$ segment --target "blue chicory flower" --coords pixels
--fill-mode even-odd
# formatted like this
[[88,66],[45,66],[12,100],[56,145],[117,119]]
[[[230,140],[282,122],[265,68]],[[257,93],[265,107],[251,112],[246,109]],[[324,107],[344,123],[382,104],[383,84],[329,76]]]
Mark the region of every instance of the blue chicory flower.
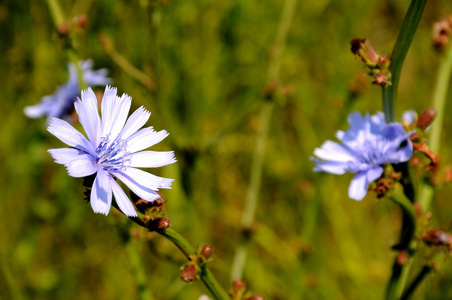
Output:
[[[53,95],[46,96],[42,98],[40,103],[32,106],[25,107],[24,114],[30,118],[38,118],[43,116],[47,116],[49,121],[53,117],[69,119],[68,118],[72,112],[74,107],[74,103],[80,95],[80,85],[76,67],[73,63],[68,64],[69,72],[69,81],[63,85],[59,86]],[[88,86],[104,86],[110,83],[111,79],[107,77],[108,73],[107,69],[102,69],[94,71],[92,70],[93,64],[92,60],[88,60],[84,61],[80,61],[79,64],[81,71],[83,75],[83,79]]]
[[142,199],[152,201],[160,197],[157,191],[161,188],[170,188],[173,180],[156,176],[136,168],[148,168],[159,167],[175,163],[174,151],[141,151],[162,141],[168,134],[165,130],[155,132],[152,127],[140,128],[146,123],[151,113],[140,106],[127,120],[132,98],[125,94],[118,98],[116,88],[107,86],[101,104],[101,117],[99,117],[97,99],[91,88],[82,91],[80,99],[75,102],[75,108],[88,139],[66,121],[56,118],[51,119],[47,130],[71,148],[61,148],[48,150],[57,163],[65,165],[71,177],[85,177],[97,173],[91,191],[90,201],[94,212],[107,215],[110,209],[113,195],[118,206],[126,216],[137,216],[135,209],[123,190],[116,181],[115,178],[120,180]]
[[401,124],[397,123],[386,124],[385,118],[383,113],[378,113],[372,116],[367,113],[363,118],[359,112],[355,112],[348,115],[348,121],[350,125],[350,129],[346,131],[337,131],[336,136],[341,142],[341,144],[331,141],[327,141],[319,148],[315,149],[314,154],[318,158],[310,157],[316,164],[313,171],[321,171],[340,175],[348,171],[356,174],[350,184],[348,192],[349,197],[356,200],[362,200],[366,195],[369,184],[379,178],[383,173],[383,165],[388,163],[395,164],[408,161],[412,155],[413,151],[413,147],[409,137],[410,133],[406,132]]

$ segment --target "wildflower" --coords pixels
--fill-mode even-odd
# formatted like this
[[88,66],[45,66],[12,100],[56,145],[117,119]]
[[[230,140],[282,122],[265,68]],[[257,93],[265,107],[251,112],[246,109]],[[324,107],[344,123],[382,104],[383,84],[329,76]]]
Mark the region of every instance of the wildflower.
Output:
[[[38,118],[43,116],[47,116],[49,121],[51,117],[64,118],[68,118],[72,112],[74,107],[74,103],[80,95],[80,86],[79,79],[76,67],[74,64],[68,64],[69,72],[69,79],[67,83],[58,87],[54,94],[42,98],[40,103],[32,106],[25,107],[24,114],[30,118]],[[111,79],[107,77],[108,72],[106,69],[102,69],[94,71],[92,70],[93,64],[92,60],[87,60],[85,61],[80,61],[79,64],[83,77],[84,82],[89,86],[104,86],[110,83]]]
[[406,133],[401,124],[397,123],[386,124],[383,112],[372,116],[367,113],[363,118],[359,112],[349,114],[348,119],[351,128],[347,132],[338,131],[335,136],[343,143],[341,144],[331,141],[326,141],[320,148],[316,148],[314,154],[319,158],[310,157],[316,164],[313,171],[322,171],[338,175],[343,174],[348,171],[356,174],[352,180],[348,191],[349,197],[356,200],[362,200],[366,194],[369,184],[379,178],[383,173],[383,165],[388,163],[395,164],[408,161],[412,155],[413,151],[413,147],[409,137],[410,133]]
[[90,202],[94,212],[107,215],[110,209],[113,194],[116,202],[121,211],[128,216],[136,216],[137,214],[131,202],[115,179],[119,179],[143,200],[152,201],[160,197],[157,192],[161,188],[170,188],[173,180],[153,175],[137,168],[146,168],[159,167],[175,163],[174,151],[141,151],[162,141],[168,134],[164,129],[157,132],[150,127],[140,129],[148,120],[150,113],[142,107],[138,108],[127,120],[132,98],[125,94],[118,98],[116,88],[106,86],[101,106],[101,117],[99,117],[97,99],[91,88],[82,91],[80,99],[75,102],[75,108],[88,139],[66,121],[56,118],[51,119],[47,130],[71,147],[48,150],[57,163],[65,165],[71,177],[84,177],[96,174],[91,191]]

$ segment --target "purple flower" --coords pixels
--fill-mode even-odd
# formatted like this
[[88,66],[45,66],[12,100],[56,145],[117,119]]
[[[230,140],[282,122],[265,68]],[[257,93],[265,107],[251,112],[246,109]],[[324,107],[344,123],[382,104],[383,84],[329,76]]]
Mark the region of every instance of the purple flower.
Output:
[[93,91],[89,88],[81,92],[81,98],[75,102],[75,108],[88,139],[66,121],[52,117],[47,130],[71,147],[48,150],[57,163],[65,165],[71,177],[85,177],[97,173],[91,191],[90,201],[94,212],[107,215],[110,209],[113,194],[117,204],[123,213],[128,216],[137,216],[133,205],[115,179],[119,179],[143,200],[152,201],[160,197],[156,192],[161,188],[170,188],[173,180],[153,175],[137,168],[148,168],[159,167],[175,163],[174,151],[141,151],[162,141],[168,134],[165,130],[155,132],[152,127],[140,128],[149,120],[150,113],[142,107],[138,108],[131,116],[127,118],[131,104],[131,98],[125,94],[118,98],[116,88],[106,86],[101,106],[101,117],[99,117],[97,100]]
[[331,141],[326,141],[320,148],[316,148],[314,153],[317,158],[310,157],[316,164],[313,171],[321,171],[340,175],[348,171],[356,174],[350,184],[348,192],[350,198],[357,200],[362,200],[366,194],[369,184],[379,178],[383,173],[383,165],[388,163],[395,164],[408,161],[412,155],[413,151],[412,143],[409,138],[410,133],[406,133],[401,124],[397,123],[386,124],[383,112],[372,116],[367,113],[363,119],[359,112],[349,113],[348,120],[350,125],[350,129],[346,131],[337,131],[336,136],[341,142],[341,144]]
[[[32,106],[25,107],[24,114],[30,118],[38,118],[43,116],[47,116],[48,120],[53,117],[62,118],[68,118],[74,107],[74,103],[80,95],[80,85],[77,70],[74,64],[68,64],[69,72],[69,79],[67,83],[58,87],[54,94],[42,98],[40,103]],[[80,61],[79,64],[83,75],[83,79],[88,86],[104,86],[110,83],[111,79],[107,77],[108,72],[106,69],[102,69],[95,71],[92,70],[93,64],[92,60],[87,60],[85,61]]]

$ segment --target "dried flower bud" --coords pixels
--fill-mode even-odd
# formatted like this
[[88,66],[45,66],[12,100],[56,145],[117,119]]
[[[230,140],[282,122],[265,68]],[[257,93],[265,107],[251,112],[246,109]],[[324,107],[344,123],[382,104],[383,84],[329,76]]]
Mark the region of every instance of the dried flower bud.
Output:
[[195,280],[197,275],[196,268],[195,264],[191,263],[189,264],[184,266],[181,271],[180,275],[182,280],[186,282],[191,282]]
[[147,223],[147,227],[149,231],[155,231],[164,230],[170,227],[170,223],[169,219],[161,217],[156,217],[150,218],[148,216],[144,216],[149,218],[149,221]]
[[428,245],[441,246],[445,246],[449,248],[449,249],[452,248],[452,235],[447,232],[439,230],[430,230],[425,232],[421,239]]
[[431,124],[435,118],[437,114],[437,112],[434,108],[430,107],[431,108],[427,108],[419,117],[416,123],[416,127],[417,126],[423,131],[425,131]]
[[447,17],[433,24],[433,44],[436,49],[440,51],[444,50],[446,47],[448,43],[449,37],[452,32],[452,17]]

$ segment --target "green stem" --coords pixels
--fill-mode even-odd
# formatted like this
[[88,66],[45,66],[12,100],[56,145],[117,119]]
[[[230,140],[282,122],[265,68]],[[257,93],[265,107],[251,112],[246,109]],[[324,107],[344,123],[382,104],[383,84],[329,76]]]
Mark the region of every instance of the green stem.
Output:
[[[201,279],[205,285],[216,299],[223,300],[230,300],[231,298],[221,286],[215,278],[211,272],[205,264],[200,265],[195,261],[194,262],[198,264],[198,266],[201,270],[200,274]],[[192,257],[197,254],[195,248],[188,243],[188,241],[174,230],[170,228],[165,229],[167,230],[156,231],[160,234],[169,240],[178,247],[188,260],[192,260]]]
[[[82,71],[79,64],[80,60],[78,56],[72,45],[72,41],[68,35],[61,38],[66,39],[65,44],[67,54],[70,62],[76,67],[78,79],[80,85],[80,89],[86,89],[87,86],[84,80]],[[49,8],[55,27],[57,28],[65,22],[65,17],[58,0],[47,0],[47,4]]]
[[[388,198],[399,205],[402,210],[403,215],[402,228],[399,243],[393,248],[404,251],[409,250],[409,246],[414,235],[416,227],[416,214],[413,205],[400,189],[394,189],[393,193]],[[386,292],[386,300],[398,299],[403,289],[405,275],[404,268],[405,265],[399,263],[398,258],[396,258],[393,264],[391,277],[388,284]]]
[[425,277],[435,268],[431,267],[433,266],[425,265],[422,269],[418,275],[413,281],[407,289],[402,295],[400,299],[401,300],[405,300],[409,299],[412,294],[415,290],[420,284]]
[[[229,300],[231,299],[227,293],[217,281],[213,275],[205,264],[200,264],[196,261],[193,261],[198,267],[201,271],[200,276],[204,284],[216,299],[221,300]],[[196,249],[181,235],[171,228],[168,228],[164,230],[155,231],[173,243],[184,255],[188,260],[192,261],[193,258],[197,253]],[[148,229],[144,220],[138,217],[127,217],[132,221],[142,227]],[[112,201],[112,206],[122,213],[115,201]]]
[[420,20],[427,0],[412,0],[400,30],[391,58],[391,64],[390,68],[392,85],[387,86],[383,88],[383,107],[387,123],[388,122],[394,122],[394,112],[397,99],[397,92],[402,66]]
[[[439,153],[440,139],[442,133],[445,107],[447,94],[452,70],[452,47],[449,47],[443,62],[440,66],[436,83],[433,95],[433,106],[437,112],[435,122],[430,131],[428,142],[429,147],[434,153]],[[419,197],[419,202],[423,211],[427,211],[429,209],[432,199],[433,199],[434,189],[430,184],[422,184]]]
[[47,0],[47,4],[49,8],[52,18],[56,27],[64,23],[65,19],[64,15],[60,6],[58,2],[58,0]]
[[[268,133],[270,125],[272,111],[274,106],[273,99],[273,91],[270,91],[270,95],[267,95],[269,99],[262,104],[258,133],[252,165],[250,182],[245,201],[245,205],[241,223],[243,232],[250,233],[251,227],[254,221],[255,212],[257,205],[263,166],[263,161]],[[281,60],[285,47],[285,43],[291,24],[297,0],[286,0],[282,11],[275,42],[275,52],[270,62],[267,77],[267,89],[277,83],[281,64]],[[232,280],[241,279],[244,267],[250,235],[245,234],[241,241],[237,247],[236,252],[232,266],[231,275]]]

